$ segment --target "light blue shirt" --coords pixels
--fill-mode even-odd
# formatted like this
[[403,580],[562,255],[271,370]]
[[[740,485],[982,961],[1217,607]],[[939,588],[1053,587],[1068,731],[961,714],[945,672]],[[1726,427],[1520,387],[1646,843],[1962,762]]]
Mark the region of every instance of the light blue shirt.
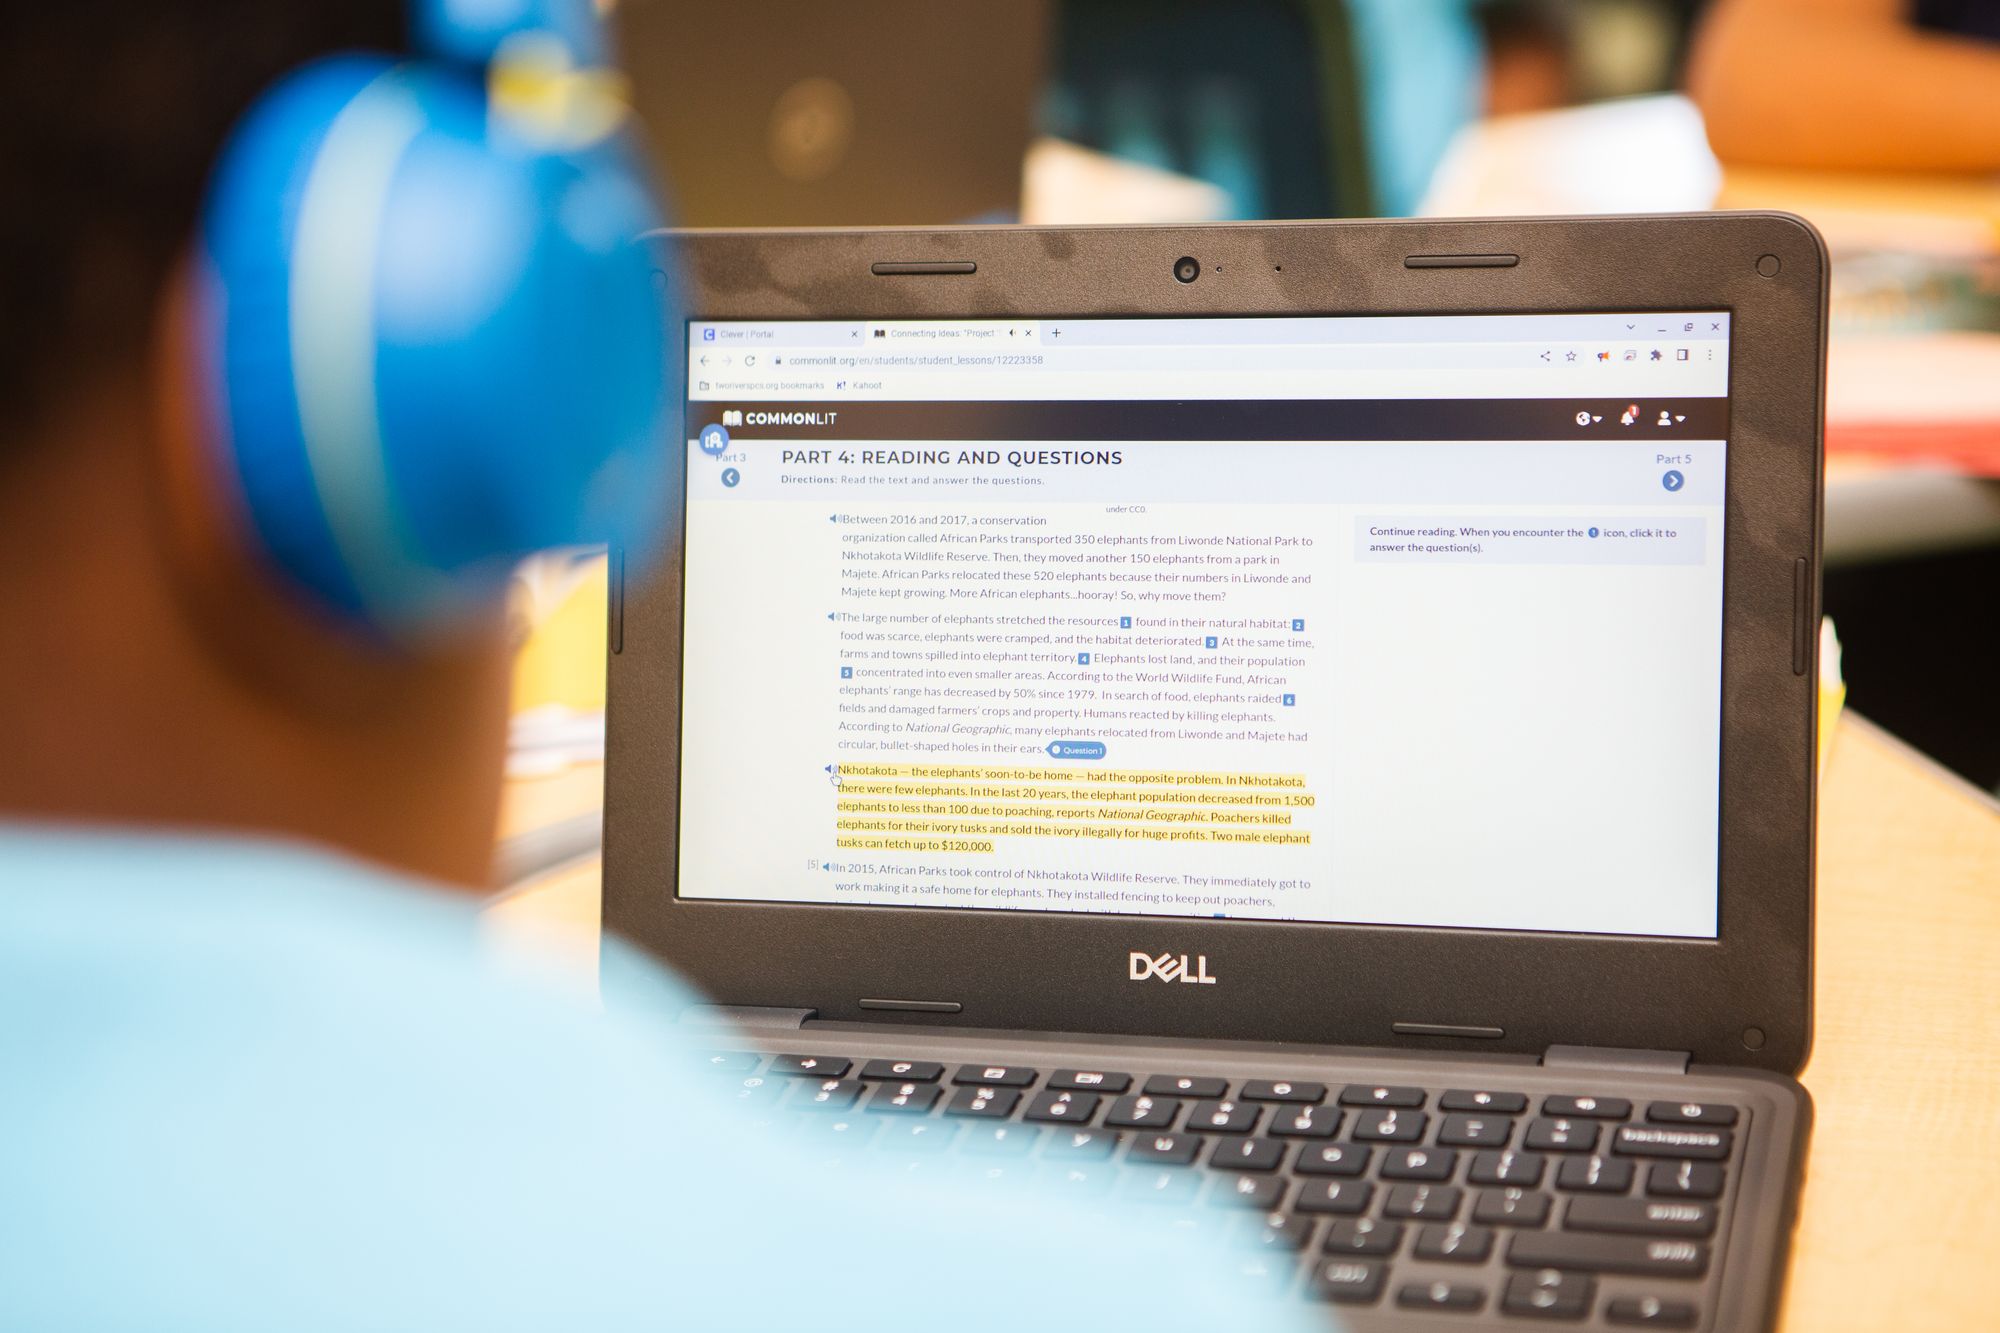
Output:
[[[1060,1201],[982,1187],[951,1190],[826,1166],[773,1134],[738,1125],[688,1057],[698,1039],[670,1021],[687,997],[657,972],[657,1008],[616,1013],[498,966],[478,943],[473,905],[332,856],[268,842],[0,826],[0,1328],[295,1333],[330,1330],[885,1329],[955,1327],[1308,1330],[1326,1327],[1318,1307],[1241,1280],[1218,1244],[1168,1231],[1142,1211],[1092,1222]],[[612,948],[605,965],[652,970],[634,955]]]

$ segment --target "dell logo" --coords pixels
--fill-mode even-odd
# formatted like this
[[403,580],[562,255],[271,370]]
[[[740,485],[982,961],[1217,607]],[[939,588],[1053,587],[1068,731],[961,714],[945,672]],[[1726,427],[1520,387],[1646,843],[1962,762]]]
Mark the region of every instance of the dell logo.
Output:
[[1206,955],[1198,955],[1191,965],[1188,955],[1165,953],[1155,957],[1141,951],[1132,951],[1129,956],[1129,980],[1140,981],[1155,977],[1166,982],[1179,982],[1185,984],[1216,984],[1216,979],[1208,974]]

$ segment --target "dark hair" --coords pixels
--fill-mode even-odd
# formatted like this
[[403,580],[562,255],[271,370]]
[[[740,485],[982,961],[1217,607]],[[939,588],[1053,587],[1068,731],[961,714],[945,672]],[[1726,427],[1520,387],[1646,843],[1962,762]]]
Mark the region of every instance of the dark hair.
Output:
[[404,37],[400,0],[11,0],[0,28],[0,278],[0,460],[52,402],[143,356],[162,286],[189,241],[210,168],[233,122],[282,73],[321,54],[344,49],[399,50]]

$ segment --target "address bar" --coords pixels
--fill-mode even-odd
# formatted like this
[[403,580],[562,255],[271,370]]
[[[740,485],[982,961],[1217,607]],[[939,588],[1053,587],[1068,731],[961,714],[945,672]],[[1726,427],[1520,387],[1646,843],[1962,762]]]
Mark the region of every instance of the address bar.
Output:
[[826,371],[796,378],[740,377],[698,379],[690,386],[692,399],[757,401],[990,400],[1386,398],[1538,398],[1567,397],[1644,399],[1671,396],[1724,396],[1726,373],[1706,367],[1601,368],[1579,364],[1528,375],[1513,367],[1344,369],[1217,371],[1197,376],[1171,371],[1121,372],[1042,371],[1002,375],[985,372]]
[[1127,347],[930,348],[889,351],[827,349],[777,350],[770,354],[772,373],[889,370],[917,372],[1184,372],[1215,373],[1224,371],[1419,368],[1433,370],[1496,367],[1536,370],[1571,365],[1720,365],[1726,362],[1727,346],[1713,340],[1663,344],[1507,343],[1488,342],[1254,346],[1218,345]]

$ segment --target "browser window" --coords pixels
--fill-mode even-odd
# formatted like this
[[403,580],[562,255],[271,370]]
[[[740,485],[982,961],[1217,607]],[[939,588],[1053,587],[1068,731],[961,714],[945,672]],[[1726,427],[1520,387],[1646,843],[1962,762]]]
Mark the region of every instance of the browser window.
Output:
[[781,322],[690,324],[679,893],[696,898],[1710,937],[1716,935],[1722,603],[1729,315],[1700,311],[1510,316]]

